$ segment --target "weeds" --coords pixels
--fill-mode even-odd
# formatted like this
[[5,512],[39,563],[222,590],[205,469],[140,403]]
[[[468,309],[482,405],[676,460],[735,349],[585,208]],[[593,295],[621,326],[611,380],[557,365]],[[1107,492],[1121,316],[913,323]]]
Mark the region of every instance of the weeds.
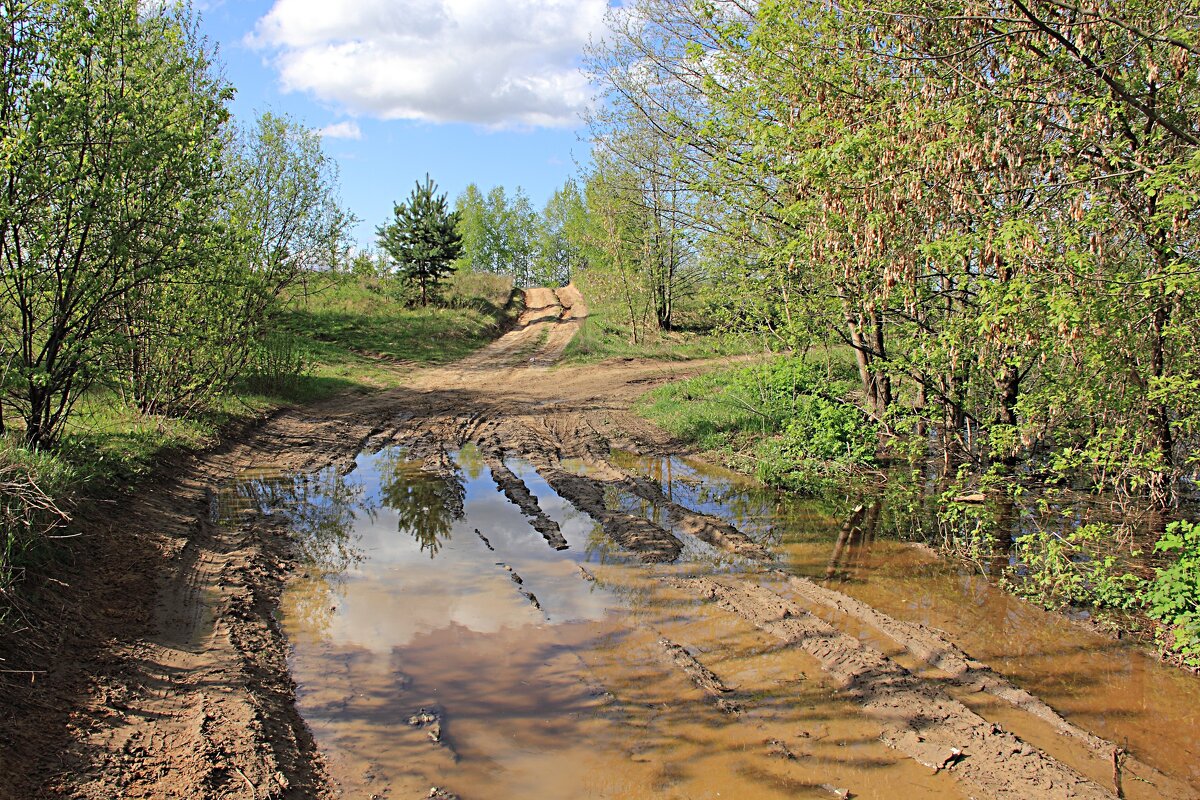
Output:
[[31,550],[69,516],[60,508],[65,498],[55,499],[47,489],[58,489],[61,468],[52,458],[41,456],[6,442],[0,442],[0,592],[5,592],[17,579]]

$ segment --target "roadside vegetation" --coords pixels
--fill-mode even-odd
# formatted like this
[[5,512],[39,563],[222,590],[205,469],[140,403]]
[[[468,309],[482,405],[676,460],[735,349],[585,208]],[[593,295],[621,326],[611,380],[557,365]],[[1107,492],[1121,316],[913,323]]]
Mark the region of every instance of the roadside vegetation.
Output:
[[498,334],[509,310],[511,278],[496,275],[424,276],[412,270],[413,253],[397,248],[384,259],[355,254],[347,237],[356,218],[339,204],[337,166],[323,151],[320,136],[294,119],[269,113],[238,126],[228,112],[233,93],[187,5],[109,0],[95,3],[0,3],[0,33],[5,43],[0,80],[0,173],[6,190],[0,197],[0,590],[7,598],[28,565],[47,554],[41,546],[56,536],[79,502],[126,490],[171,452],[208,445],[227,428],[285,405],[317,401],[338,392],[396,386],[412,366],[456,360]]
[[[953,8],[915,0],[833,6],[785,0],[756,3],[636,0],[610,12],[610,34],[589,53],[589,69],[605,100],[591,116],[592,166],[581,182],[589,276],[626,314],[626,337],[635,345],[676,329],[684,302],[703,308],[708,322],[723,331],[749,334],[782,355],[780,360],[659,389],[646,400],[645,411],[684,438],[722,449],[774,484],[812,493],[843,475],[881,468],[914,476],[914,495],[931,498],[929,536],[978,565],[1014,562],[1002,578],[1042,603],[1135,611],[1170,652],[1198,667],[1193,491],[1200,473],[1200,239],[1200,16],[1194,2],[1076,4],[1052,2],[965,3]],[[820,377],[807,372],[820,351],[849,352],[853,364]]]

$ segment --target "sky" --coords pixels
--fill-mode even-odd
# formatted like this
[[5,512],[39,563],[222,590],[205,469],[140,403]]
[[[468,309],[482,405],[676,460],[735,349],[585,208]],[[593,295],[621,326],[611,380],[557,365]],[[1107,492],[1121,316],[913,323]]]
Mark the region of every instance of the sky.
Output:
[[471,182],[485,190],[502,185],[511,193],[520,185],[539,209],[589,155],[580,115],[594,94],[578,67],[588,39],[601,37],[608,0],[211,0],[196,3],[205,35],[217,46],[226,77],[238,91],[232,109],[240,124],[249,124],[261,112],[285,113],[323,134],[324,150],[339,163],[342,203],[362,220],[352,234],[360,248],[373,244],[375,227],[391,219],[393,203],[407,198],[415,183],[428,173],[451,200]]

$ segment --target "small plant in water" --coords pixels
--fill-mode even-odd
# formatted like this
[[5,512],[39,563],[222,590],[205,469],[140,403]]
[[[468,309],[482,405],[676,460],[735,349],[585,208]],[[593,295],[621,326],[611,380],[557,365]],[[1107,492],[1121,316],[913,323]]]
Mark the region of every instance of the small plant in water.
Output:
[[1142,581],[1133,574],[1121,571],[1111,546],[1116,534],[1111,525],[1103,523],[1089,523],[1075,527],[1064,533],[1052,530],[1037,530],[1022,537],[1015,545],[1019,579],[1013,582],[1019,593],[1051,606],[1082,605],[1102,609],[1133,610],[1139,605]]

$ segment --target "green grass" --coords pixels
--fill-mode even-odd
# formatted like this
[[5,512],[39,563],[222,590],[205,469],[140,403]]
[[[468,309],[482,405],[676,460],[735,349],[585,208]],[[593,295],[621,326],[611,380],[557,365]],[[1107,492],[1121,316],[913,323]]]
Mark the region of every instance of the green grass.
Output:
[[658,331],[654,324],[639,326],[638,341],[634,342],[633,330],[627,310],[607,289],[602,280],[590,279],[586,271],[574,278],[588,306],[589,315],[580,331],[564,351],[564,362],[578,364],[594,363],[615,358],[665,360],[691,360],[752,353],[762,351],[762,343],[754,338],[725,333],[703,323],[701,314],[684,302],[676,316],[676,331]]
[[774,423],[753,406],[754,399],[740,386],[737,379],[742,369],[716,371],[662,386],[650,391],[635,404],[634,410],[657,424],[677,439],[705,450],[740,450],[756,438],[776,432]]
[[839,349],[800,356],[780,356],[769,362],[719,370],[655,388],[640,398],[633,410],[659,425],[678,439],[710,453],[731,467],[752,473],[767,484],[810,494],[826,490],[838,474],[847,474],[873,462],[876,430],[851,404],[844,401],[853,382],[854,366]]
[[447,288],[444,306],[411,307],[405,296],[380,279],[344,278],[313,295],[296,297],[280,315],[279,330],[290,338],[289,344],[305,367],[300,379],[281,386],[267,386],[266,399],[296,403],[311,402],[348,389],[366,390],[400,385],[414,366],[449,363],[463,357],[494,339],[505,322],[511,286],[509,280],[489,275],[457,275]]

